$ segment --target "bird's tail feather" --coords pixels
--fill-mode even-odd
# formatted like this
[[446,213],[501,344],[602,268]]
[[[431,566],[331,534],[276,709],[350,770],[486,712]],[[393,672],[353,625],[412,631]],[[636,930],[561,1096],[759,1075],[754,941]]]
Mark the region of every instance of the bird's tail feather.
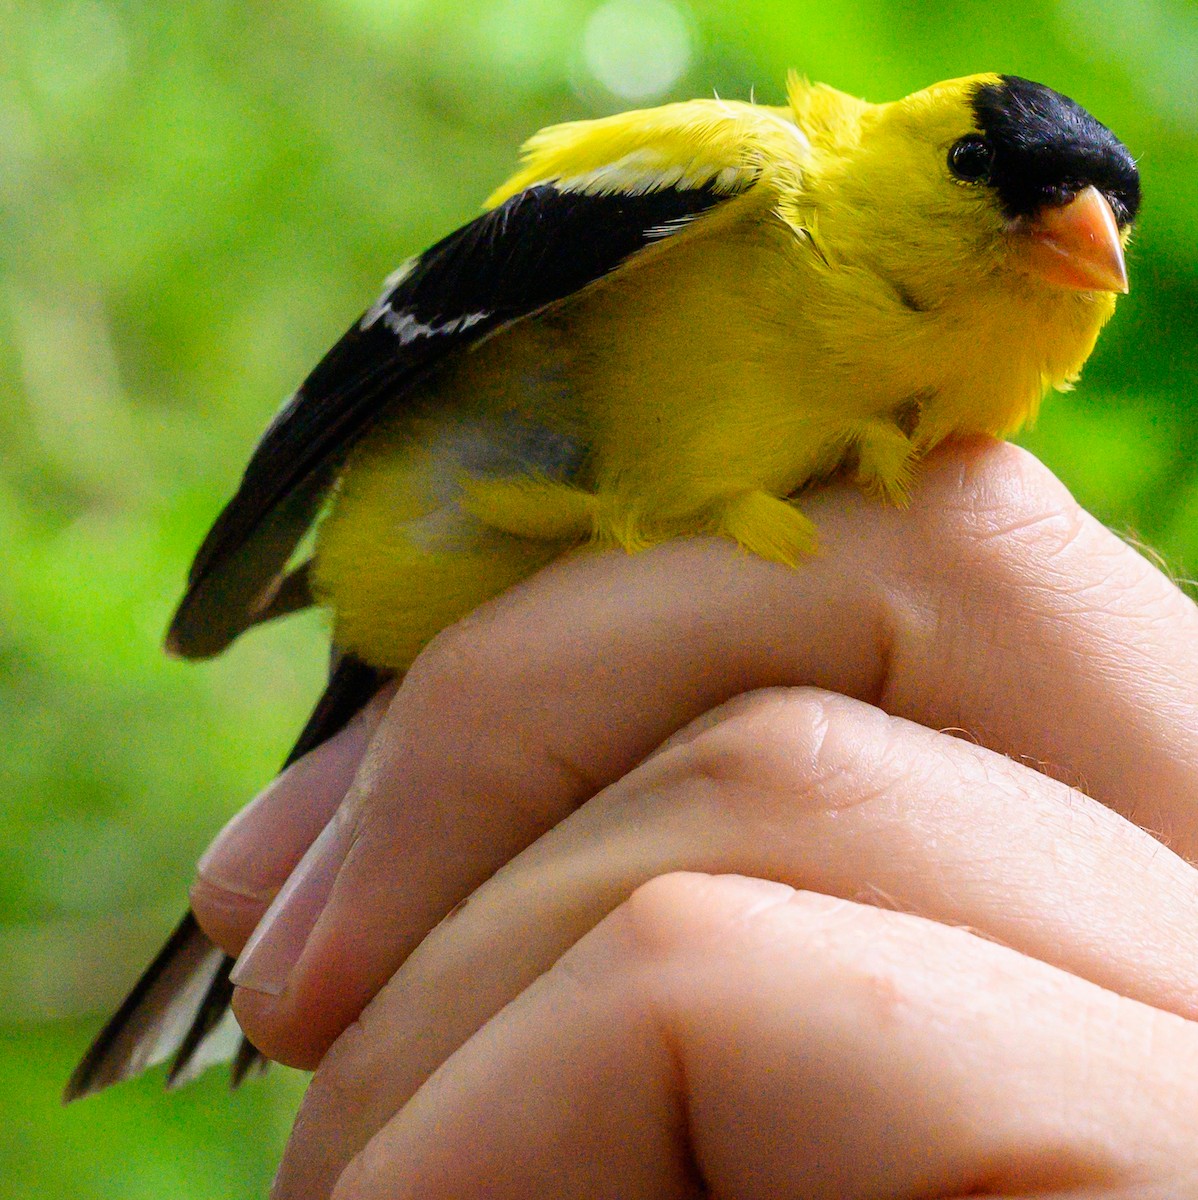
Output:
[[[229,1007],[233,991],[229,976],[235,961],[211,943],[189,911],[114,1015],[94,1041],[68,1081],[62,1097],[66,1103],[133,1076],[174,1056],[167,1077],[168,1088],[188,1082],[214,1063],[233,1059],[231,1082],[235,1088],[254,1068],[265,1069],[265,1059],[240,1033]],[[338,732],[370,699],[389,676],[351,656],[343,653],[334,658],[327,686],[283,766],[283,770]]]

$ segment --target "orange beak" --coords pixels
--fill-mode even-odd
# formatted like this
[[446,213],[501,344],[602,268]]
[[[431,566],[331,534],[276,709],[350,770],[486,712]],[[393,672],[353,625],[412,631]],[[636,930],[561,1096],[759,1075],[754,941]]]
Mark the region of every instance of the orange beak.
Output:
[[1062,207],[1045,207],[1033,220],[1019,223],[1016,235],[1020,241],[1019,254],[1023,267],[1050,284],[1073,290],[1127,293],[1129,289],[1124,253],[1117,223],[1109,201],[1093,186],[1088,186]]

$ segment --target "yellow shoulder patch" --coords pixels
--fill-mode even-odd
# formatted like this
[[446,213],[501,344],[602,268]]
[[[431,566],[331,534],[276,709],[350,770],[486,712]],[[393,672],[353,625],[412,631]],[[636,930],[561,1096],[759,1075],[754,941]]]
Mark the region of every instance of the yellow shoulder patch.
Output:
[[523,146],[523,167],[487,199],[486,207],[494,207],[532,185],[552,183],[560,190],[594,194],[638,194],[670,188],[688,189],[709,186],[732,194],[766,177],[796,182],[812,147],[788,109],[716,100],[695,100],[593,120],[551,126],[537,133]]

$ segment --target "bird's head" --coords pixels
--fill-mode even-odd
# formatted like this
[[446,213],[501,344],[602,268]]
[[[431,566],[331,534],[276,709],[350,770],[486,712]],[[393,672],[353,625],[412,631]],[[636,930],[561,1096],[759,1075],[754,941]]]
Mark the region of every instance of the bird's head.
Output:
[[1128,289],[1124,248],[1141,199],[1135,159],[1114,135],[1074,101],[1042,85],[1015,76],[981,75],[942,83],[891,104],[862,107],[859,121],[845,123],[837,133],[851,142],[826,155],[843,206],[842,213],[816,214],[834,242],[832,250],[851,262],[855,247],[876,258],[879,270],[920,303],[932,306],[949,291],[999,285],[1071,293],[1106,294],[1105,304]]

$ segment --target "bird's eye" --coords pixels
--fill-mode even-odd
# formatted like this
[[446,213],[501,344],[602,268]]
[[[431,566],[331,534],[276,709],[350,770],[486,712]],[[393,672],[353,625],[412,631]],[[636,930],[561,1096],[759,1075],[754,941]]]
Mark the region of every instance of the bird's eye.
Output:
[[948,155],[948,165],[951,172],[956,178],[969,183],[982,182],[988,179],[993,161],[993,152],[987,141],[982,136],[970,135],[960,139],[952,145]]

